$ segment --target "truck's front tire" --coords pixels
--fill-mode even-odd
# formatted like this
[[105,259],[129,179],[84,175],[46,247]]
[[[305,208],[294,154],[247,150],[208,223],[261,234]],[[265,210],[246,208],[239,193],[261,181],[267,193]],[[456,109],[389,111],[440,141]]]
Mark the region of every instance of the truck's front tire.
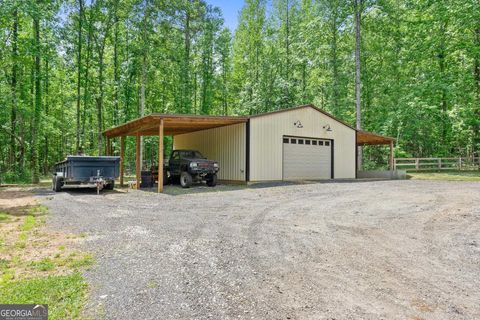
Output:
[[180,176],[180,183],[183,189],[184,188],[189,188],[191,185],[193,180],[191,175],[187,172],[183,171]]
[[170,182],[169,174],[168,174],[167,170],[163,170],[163,185],[168,185]]
[[215,174],[211,174],[213,175],[210,175],[206,181],[207,186],[211,187],[215,187],[217,184],[217,175]]

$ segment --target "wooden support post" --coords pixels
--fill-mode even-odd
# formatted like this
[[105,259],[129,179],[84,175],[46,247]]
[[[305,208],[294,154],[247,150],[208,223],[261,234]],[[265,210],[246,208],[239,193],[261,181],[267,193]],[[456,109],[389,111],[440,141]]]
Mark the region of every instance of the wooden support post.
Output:
[[163,119],[160,120],[159,131],[158,153],[158,193],[164,192],[163,191],[163,181],[164,159],[164,126]]
[[123,187],[124,183],[124,154],[125,140],[125,136],[121,136],[120,139],[120,186]]
[[137,133],[136,136],[136,159],[135,163],[136,167],[136,188],[137,190],[140,189],[141,170],[140,155],[140,147],[141,141],[140,137],[141,137],[139,133]]
[[393,141],[391,141],[389,147],[389,166],[391,171],[392,171],[396,168],[394,168],[393,157]]
[[110,138],[107,137],[106,146],[105,154],[106,156],[110,156],[111,154],[111,142]]

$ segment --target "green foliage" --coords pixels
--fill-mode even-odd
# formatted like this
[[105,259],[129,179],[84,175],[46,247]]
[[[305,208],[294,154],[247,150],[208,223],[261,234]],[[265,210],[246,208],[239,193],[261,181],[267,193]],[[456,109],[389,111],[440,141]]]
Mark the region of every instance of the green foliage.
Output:
[[17,170],[15,171],[8,171],[0,175],[0,183],[5,184],[15,183],[19,183],[24,184],[31,183],[32,179],[32,178],[31,174],[29,170]]
[[0,302],[10,304],[48,304],[49,310],[49,319],[75,319],[80,317],[80,312],[84,302],[87,286],[82,277],[78,272],[67,276],[51,276],[44,278],[36,278],[27,280],[9,281],[0,285]]
[[[336,0],[246,0],[235,31],[225,28],[221,10],[203,1],[76,0],[72,1],[0,1],[0,183],[30,182],[42,174],[48,175],[54,163],[82,149],[86,154],[101,154],[105,148],[103,130],[152,112],[243,115],[269,111],[311,102],[353,125],[355,117],[354,92],[354,39],[353,2]],[[480,3],[473,1],[382,0],[378,1],[362,1],[362,128],[398,138],[395,154],[417,156],[471,156],[480,150]],[[145,137],[143,151],[146,168],[152,165],[158,151],[156,137]],[[134,138],[126,141],[126,170],[132,172],[134,160]],[[365,150],[366,165],[371,160],[381,160],[377,149]],[[120,141],[114,140],[113,152],[119,154]],[[165,143],[167,155],[173,144],[167,136]]]

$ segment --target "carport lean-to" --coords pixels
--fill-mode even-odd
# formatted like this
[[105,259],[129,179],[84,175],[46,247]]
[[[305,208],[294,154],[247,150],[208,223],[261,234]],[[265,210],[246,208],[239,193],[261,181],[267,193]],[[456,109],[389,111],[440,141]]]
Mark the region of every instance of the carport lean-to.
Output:
[[[104,132],[107,139],[107,154],[111,155],[111,139],[120,137],[120,184],[123,185],[124,175],[124,158],[125,136],[136,136],[136,188],[140,188],[141,165],[140,160],[140,136],[159,136],[158,155],[158,168],[164,168],[164,155],[163,136],[172,135],[174,149],[195,149],[212,159],[218,160],[220,167],[220,180],[251,182],[259,181],[335,179],[356,179],[357,171],[356,152],[357,146],[370,145],[390,145],[389,164],[392,171],[394,138],[384,136],[356,129],[313,105],[305,105],[247,117],[237,116],[212,116],[165,114],[152,114],[110,129]],[[158,174],[158,192],[163,192],[163,174]]]
[[[140,136],[159,136],[158,149],[158,166],[159,170],[164,167],[163,150],[164,150],[163,141],[164,136],[181,134],[220,127],[235,124],[244,123],[248,121],[247,117],[209,116],[162,114],[151,114],[105,131],[105,135],[107,138],[107,155],[111,155],[111,139],[118,137],[121,139],[120,148],[120,185],[123,185],[124,175],[124,158],[125,136],[136,136],[136,159],[135,163],[136,173],[136,188],[140,189],[140,176],[141,172],[140,155]],[[158,192],[163,192],[163,174],[158,174]]]

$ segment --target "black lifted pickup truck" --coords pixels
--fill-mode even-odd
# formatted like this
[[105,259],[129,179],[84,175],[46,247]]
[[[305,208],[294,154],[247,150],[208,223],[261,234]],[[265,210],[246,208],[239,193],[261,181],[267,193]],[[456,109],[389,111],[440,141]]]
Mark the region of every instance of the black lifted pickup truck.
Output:
[[183,188],[189,188],[193,182],[197,182],[206,181],[207,186],[214,187],[217,183],[217,173],[219,170],[219,166],[216,161],[208,160],[198,151],[194,150],[174,150],[171,155],[168,164],[164,170],[164,181],[167,183],[178,177]]

